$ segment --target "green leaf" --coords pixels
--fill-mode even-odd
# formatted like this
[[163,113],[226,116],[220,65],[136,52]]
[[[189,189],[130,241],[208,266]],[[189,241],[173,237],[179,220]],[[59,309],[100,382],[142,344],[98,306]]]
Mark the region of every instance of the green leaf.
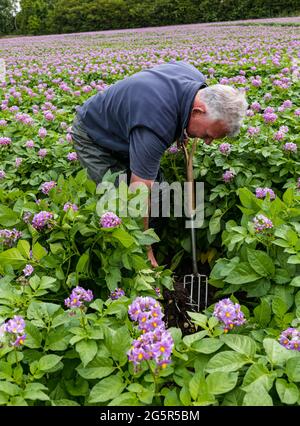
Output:
[[198,332],[188,335],[184,336],[183,338],[183,342],[186,346],[190,347],[193,343],[201,339],[205,336],[206,336],[208,332],[205,330],[201,330],[203,331]]
[[189,311],[187,312],[190,317],[195,324],[201,326],[199,327],[205,328],[207,325],[207,319],[206,315]]
[[65,380],[64,383],[67,391],[70,395],[75,396],[87,396],[89,392],[89,386],[88,381],[79,376],[75,375],[75,377],[69,380]]
[[256,349],[256,344],[254,340],[247,336],[240,335],[234,334],[229,334],[225,335],[221,335],[220,337],[221,342],[222,341],[228,346],[232,349],[237,352],[249,356],[247,357],[252,357],[255,355]]
[[195,342],[192,344],[191,349],[201,353],[208,354],[210,354],[216,352],[223,344],[223,342],[218,339],[209,337],[210,338],[204,338]]
[[30,245],[28,241],[24,240],[19,240],[17,246],[17,248],[21,254],[23,256],[28,259],[30,258]]
[[39,261],[40,260],[47,255],[47,252],[45,248],[41,246],[38,242],[36,242],[33,247],[32,250],[33,257]]
[[111,235],[119,241],[120,241],[123,246],[127,248],[129,248],[133,243],[134,245],[135,241],[133,237],[127,232],[123,229],[122,228],[118,228],[114,230]]
[[34,400],[38,400],[45,401],[50,399],[48,395],[47,394],[40,390],[25,390],[24,394],[23,395],[24,399]]
[[292,358],[287,361],[286,366],[286,373],[290,381],[295,382],[300,382],[300,357],[299,355],[296,357]]
[[168,390],[167,394],[165,396],[164,402],[164,406],[181,406],[180,400],[179,400],[176,389],[171,389],[173,390]]
[[42,335],[38,328],[34,325],[29,322],[26,322],[26,326],[25,330],[26,334],[26,338],[24,344],[26,346],[32,349],[39,348],[40,348],[42,340]]
[[247,253],[248,261],[251,267],[255,272],[261,276],[266,277],[270,275],[272,276],[275,272],[275,267],[273,262],[271,258],[265,252],[258,250],[254,250],[247,248]]
[[55,368],[62,358],[62,357],[52,354],[48,355],[46,355],[40,358],[38,362],[38,366],[40,371],[46,372],[53,369],[54,368],[54,366]]
[[258,209],[258,205],[254,195],[252,193],[249,189],[245,188],[239,188],[238,193],[240,200],[243,206],[250,210],[251,212],[256,213],[256,212]]
[[72,400],[66,399],[60,399],[56,400],[52,400],[51,403],[52,406],[79,406],[81,405]]
[[243,401],[243,406],[273,406],[273,402],[271,397],[268,393],[263,386],[257,386],[253,391],[246,393],[246,394]]
[[216,209],[214,213],[209,222],[209,226],[210,234],[213,235],[214,235],[220,232],[221,226],[222,211],[220,209]]
[[113,361],[109,358],[105,358],[96,356],[86,367],[77,367],[76,370],[77,370],[79,375],[88,380],[95,379],[100,379],[110,375],[117,368],[113,366]]
[[269,323],[271,319],[271,309],[269,303],[265,300],[263,298],[260,305],[253,309],[255,319],[258,324],[263,328],[267,326]]
[[124,389],[126,385],[123,381],[121,376],[119,375],[114,375],[103,379],[94,386],[91,390],[89,399],[89,403],[94,403],[103,402],[114,399],[120,395]]
[[263,341],[263,345],[265,349],[267,355],[271,363],[275,365],[282,365],[291,358],[297,356],[297,352],[296,354],[295,351],[288,350],[273,339],[269,338],[265,338]]
[[76,350],[79,354],[81,360],[84,366],[85,367],[95,356],[97,352],[98,348],[96,341],[92,340],[88,340],[84,339],[86,340],[81,340],[80,342],[76,343]]
[[222,372],[218,372],[212,373],[207,376],[206,379],[208,390],[208,392],[217,395],[229,392],[230,391],[235,387],[238,379],[238,373],[230,372]]
[[126,392],[115,398],[108,404],[106,405],[111,406],[140,406],[144,405],[140,403],[135,394],[128,392]]
[[260,278],[247,262],[241,262],[234,268],[224,280],[229,283],[232,284],[236,284],[238,285],[247,283],[255,281],[259,279]]
[[19,221],[19,219],[18,214],[6,206],[2,205],[0,207],[0,225],[2,225],[4,227],[10,227],[16,225]]
[[270,372],[267,367],[261,364],[256,363],[250,366],[246,373],[243,381],[243,385],[242,389],[247,392],[252,392],[257,386],[263,386],[268,392],[272,387],[273,383],[275,376],[276,378],[276,374]]
[[187,385],[184,385],[181,389],[179,394],[180,400],[184,406],[190,406],[191,404],[191,396]]
[[105,277],[106,282],[109,289],[111,291],[116,290],[114,289],[118,287],[118,284],[121,280],[121,273],[120,268],[116,267],[111,267]]
[[76,272],[79,273],[86,273],[88,269],[89,261],[89,252],[86,252],[82,254],[77,263],[76,268]]
[[294,404],[298,401],[299,395],[299,391],[297,387],[294,383],[288,383],[286,380],[282,379],[277,379],[276,382],[276,389],[282,403],[287,404]]
[[200,390],[201,384],[201,379],[203,378],[203,374],[200,370],[199,372],[195,373],[189,383],[189,391],[192,398],[192,399],[196,400],[198,396]]
[[274,296],[273,300],[272,301],[272,309],[275,315],[279,317],[280,318],[282,318],[287,311],[288,310],[288,306],[284,300],[279,296]]
[[239,369],[244,365],[250,361],[245,355],[231,351],[223,351],[218,353],[210,359],[205,370],[209,373],[218,372],[230,372],[235,371]]
[[298,276],[294,278],[293,279],[290,283],[291,286],[300,287],[300,276]]
[[19,394],[20,393],[20,389],[19,386],[16,385],[8,382],[9,381],[0,381],[0,392],[2,392],[11,396],[14,396]]
[[112,337],[112,358],[116,361],[122,366],[123,365],[127,362],[127,352],[130,348],[132,339],[129,333],[128,328],[129,327],[125,326],[117,329],[114,333]]
[[0,254],[0,266],[4,267],[5,266],[9,265],[13,267],[15,269],[23,267],[26,263],[26,260],[22,255],[17,248],[11,248],[1,253]]

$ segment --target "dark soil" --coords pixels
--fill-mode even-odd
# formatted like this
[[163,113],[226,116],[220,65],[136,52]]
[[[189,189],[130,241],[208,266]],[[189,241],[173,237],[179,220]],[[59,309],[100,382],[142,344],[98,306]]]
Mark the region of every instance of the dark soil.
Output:
[[[189,288],[184,289],[183,278],[184,274],[189,274],[192,272],[187,269],[192,266],[188,263],[182,265],[179,272],[181,276],[175,276],[174,291],[172,291],[165,289],[163,293],[164,301],[164,311],[165,315],[164,317],[167,327],[176,327],[181,329],[183,335],[191,334],[196,331],[195,327],[190,318],[187,312],[190,311],[197,311],[196,307],[195,307],[190,304],[189,293]],[[219,290],[212,286],[208,285],[208,295],[207,306],[208,306],[216,302],[215,293]],[[208,263],[198,265],[199,273],[209,277],[210,269]],[[205,309],[204,300],[200,305],[200,312]]]
[[164,319],[167,328],[172,327],[176,327],[182,330],[183,335],[195,333],[195,327],[190,318],[187,312],[192,310],[189,304],[188,292],[183,286],[183,282],[174,282],[174,291],[172,291],[165,289],[163,293],[164,301],[162,302],[164,305]]

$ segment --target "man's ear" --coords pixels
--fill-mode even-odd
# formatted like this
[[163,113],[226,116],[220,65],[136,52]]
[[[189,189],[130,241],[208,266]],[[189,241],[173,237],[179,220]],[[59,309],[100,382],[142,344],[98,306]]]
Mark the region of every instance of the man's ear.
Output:
[[199,101],[197,102],[195,102],[192,109],[192,113],[196,115],[197,114],[203,114],[207,112],[206,106],[203,102]]

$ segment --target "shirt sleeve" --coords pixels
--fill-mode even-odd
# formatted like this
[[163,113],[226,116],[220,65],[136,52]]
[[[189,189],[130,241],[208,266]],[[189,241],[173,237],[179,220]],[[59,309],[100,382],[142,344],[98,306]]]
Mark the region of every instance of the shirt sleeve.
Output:
[[152,131],[146,127],[135,127],[130,134],[130,145],[129,149],[130,161],[130,171],[143,179],[155,180],[157,176],[160,164],[160,160],[163,154],[168,147],[168,144],[162,140]]

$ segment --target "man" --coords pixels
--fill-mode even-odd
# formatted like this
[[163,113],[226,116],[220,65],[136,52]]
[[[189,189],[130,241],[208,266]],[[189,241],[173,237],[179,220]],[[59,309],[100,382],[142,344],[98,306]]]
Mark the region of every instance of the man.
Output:
[[[155,180],[162,181],[162,176],[159,168],[161,155],[176,140],[184,143],[187,137],[200,138],[208,145],[215,139],[237,134],[246,111],[247,105],[244,94],[228,86],[218,84],[207,88],[203,74],[187,62],[179,61],[160,65],[141,71],[114,84],[104,91],[93,96],[77,109],[77,115],[73,124],[72,134],[75,148],[82,166],[87,168],[90,178],[99,183],[109,168],[112,172],[126,170],[130,178],[130,183],[143,183],[150,189]],[[153,267],[157,265],[151,246],[149,247],[148,257]],[[149,219],[144,218],[145,230],[149,225]]]

